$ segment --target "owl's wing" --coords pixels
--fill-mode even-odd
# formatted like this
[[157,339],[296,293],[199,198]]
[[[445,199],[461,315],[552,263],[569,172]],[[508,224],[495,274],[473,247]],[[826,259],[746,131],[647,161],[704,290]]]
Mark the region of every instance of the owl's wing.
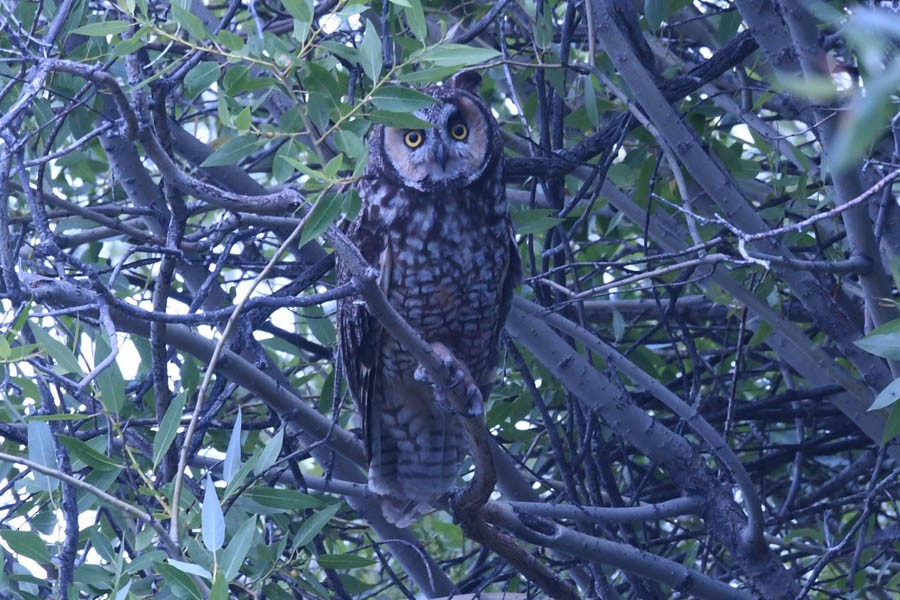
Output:
[[[371,441],[368,433],[375,404],[373,397],[379,365],[383,328],[377,320],[370,315],[362,299],[355,297],[341,299],[339,306],[339,331],[343,369],[359,413],[362,417],[362,435],[365,442],[367,462],[371,457]],[[385,271],[390,269],[390,261],[387,255],[384,233],[374,226],[361,215],[347,230],[348,237],[357,245],[364,259],[381,272],[381,281],[385,281]],[[351,276],[345,265],[338,263],[338,281],[342,283],[350,282]]]
[[[502,284],[500,300],[500,312],[498,321],[493,334],[493,345],[495,352],[499,352],[498,342],[500,334],[506,322],[512,304],[515,288],[523,281],[523,267],[511,225],[510,224],[509,255],[509,263]],[[492,364],[496,365],[496,359],[492,358]]]

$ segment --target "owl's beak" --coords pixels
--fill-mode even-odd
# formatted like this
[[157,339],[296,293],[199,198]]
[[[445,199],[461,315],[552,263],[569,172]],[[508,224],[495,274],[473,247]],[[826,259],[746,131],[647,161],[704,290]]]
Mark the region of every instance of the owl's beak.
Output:
[[447,152],[445,144],[443,142],[439,142],[435,148],[435,161],[440,166],[441,171],[445,171],[447,160]]

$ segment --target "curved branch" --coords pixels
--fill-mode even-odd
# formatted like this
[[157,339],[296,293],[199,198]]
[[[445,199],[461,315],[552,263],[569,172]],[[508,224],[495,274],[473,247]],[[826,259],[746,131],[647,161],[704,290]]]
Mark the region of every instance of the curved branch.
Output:
[[716,480],[702,459],[684,439],[663,426],[634,404],[623,389],[608,374],[599,372],[582,356],[576,353],[542,320],[523,311],[517,299],[506,327],[514,339],[528,348],[572,394],[606,421],[651,459],[657,462],[686,494],[705,499],[703,515],[713,536],[729,549],[755,584],[765,589],[765,597],[778,597],[793,584],[780,562],[763,544],[747,536],[748,524],[733,500],[732,493]]
[[488,519],[538,544],[575,556],[586,557],[595,562],[614,566],[669,585],[673,590],[689,595],[712,600],[753,600],[756,596],[732,587],[676,562],[637,549],[629,545],[617,543],[583,534],[538,517],[520,516],[513,510],[498,503],[492,503],[483,509]]
[[[361,442],[347,431],[334,426],[332,422],[304,402],[293,389],[286,388],[240,356],[226,349],[222,353],[217,373],[237,383],[263,400],[288,422],[298,428],[307,446],[316,446],[312,453],[322,465],[334,460],[333,472],[336,478],[355,483],[364,483],[365,476],[361,468],[364,463],[364,453]],[[418,546],[418,540],[407,530],[398,528],[385,521],[378,503],[369,496],[354,496],[345,497],[347,502],[389,546],[393,555],[420,587],[432,596],[451,593],[456,588],[435,560]],[[96,293],[63,281],[43,279],[25,281],[29,288],[23,291],[31,293],[37,301],[50,305],[69,306],[83,306],[96,304]],[[214,350],[213,342],[180,325],[168,325],[162,333],[162,339],[175,348],[193,356],[202,362],[208,362]],[[149,337],[150,323],[111,308],[111,316],[118,331],[132,333],[145,337]],[[335,458],[329,450],[338,452]]]
[[541,517],[553,519],[569,519],[587,524],[596,524],[597,522],[636,523],[672,518],[689,514],[701,514],[703,507],[703,500],[695,497],[682,497],[664,502],[628,507],[611,507],[583,506],[568,504],[550,504],[543,502],[531,502],[511,501],[507,503],[513,510]]
[[678,396],[612,348],[584,329],[559,315],[546,313],[541,307],[517,297],[514,302],[514,306],[534,317],[542,318],[559,330],[578,339],[587,347],[596,352],[612,367],[620,371],[635,383],[649,392],[688,424],[707,444],[710,449],[720,461],[728,467],[740,487],[749,517],[746,534],[747,542],[752,545],[760,543],[763,534],[764,518],[762,512],[762,501],[749,475],[741,462],[717,431],[702,417],[696,409],[689,406]]

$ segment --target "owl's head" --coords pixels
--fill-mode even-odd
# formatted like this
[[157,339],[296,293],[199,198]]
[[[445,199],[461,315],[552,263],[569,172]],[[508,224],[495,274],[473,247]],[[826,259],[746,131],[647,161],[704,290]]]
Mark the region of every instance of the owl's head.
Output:
[[370,158],[379,155],[381,167],[395,177],[398,183],[422,191],[429,191],[469,186],[479,178],[502,157],[502,145],[497,124],[490,110],[476,94],[482,78],[477,73],[467,72],[457,76],[441,86],[424,90],[438,102],[415,113],[417,117],[432,124],[432,128],[408,129],[377,126],[370,139]]

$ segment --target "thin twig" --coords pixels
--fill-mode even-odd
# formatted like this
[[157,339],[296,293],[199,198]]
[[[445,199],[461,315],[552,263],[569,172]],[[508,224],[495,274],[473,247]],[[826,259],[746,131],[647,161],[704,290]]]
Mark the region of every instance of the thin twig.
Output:
[[254,279],[242,299],[234,305],[234,309],[222,331],[206,369],[205,373],[197,394],[197,398],[191,420],[186,431],[175,477],[171,503],[172,509],[170,529],[170,534],[173,539],[178,539],[178,533],[179,499],[183,485],[184,475],[191,452],[191,440],[201,414],[201,409],[214,373],[227,341],[237,325],[238,320],[251,295],[258,285],[267,278],[274,267],[284,253],[300,236],[312,211],[308,211],[306,215],[283,242],[266,265]]
[[127,503],[88,483],[71,475],[35,462],[20,456],[0,452],[0,460],[12,464],[20,464],[32,470],[57,479],[67,484],[85,491],[102,501],[138,519],[154,528],[163,542],[169,549],[172,556],[180,556],[177,546],[169,536],[164,527],[150,514],[140,510],[131,504]]

